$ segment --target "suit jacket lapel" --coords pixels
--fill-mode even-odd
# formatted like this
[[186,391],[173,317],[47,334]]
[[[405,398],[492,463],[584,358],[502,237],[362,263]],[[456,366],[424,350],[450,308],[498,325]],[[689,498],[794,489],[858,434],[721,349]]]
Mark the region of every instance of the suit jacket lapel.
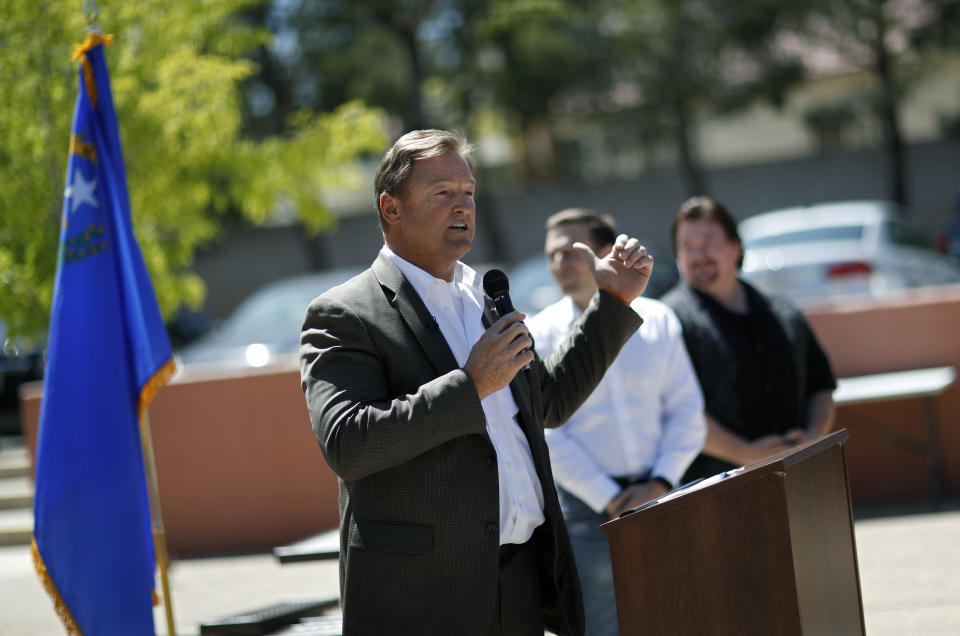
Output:
[[[389,299],[406,323],[438,374],[442,375],[460,367],[436,322],[417,293],[395,265],[382,255],[378,255],[372,267],[382,287],[391,295]],[[540,426],[540,420],[532,411],[531,389],[526,372],[521,371],[509,384],[519,411],[517,419],[526,436],[530,440],[530,431]],[[482,319],[484,326],[488,328],[498,317],[492,302],[488,297],[484,296],[484,308]]]
[[458,364],[438,325],[413,287],[390,260],[380,253],[373,264],[373,270],[382,286],[391,294],[390,301],[396,308],[413,333],[417,341],[434,367],[439,376],[458,368]]

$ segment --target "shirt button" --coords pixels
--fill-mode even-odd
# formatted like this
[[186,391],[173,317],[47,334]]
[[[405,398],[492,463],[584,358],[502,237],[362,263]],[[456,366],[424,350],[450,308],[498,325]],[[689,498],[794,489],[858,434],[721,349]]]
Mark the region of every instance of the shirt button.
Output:
[[487,531],[491,533],[494,533],[498,531],[498,528],[496,524],[490,523],[487,527]]

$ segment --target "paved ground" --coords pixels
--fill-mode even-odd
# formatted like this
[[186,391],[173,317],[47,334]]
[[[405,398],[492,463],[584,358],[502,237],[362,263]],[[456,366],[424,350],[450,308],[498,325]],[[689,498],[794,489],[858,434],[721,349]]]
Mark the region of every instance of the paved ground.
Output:
[[[922,507],[910,510],[859,512],[855,527],[866,628],[869,636],[953,636],[960,633],[960,505],[953,503],[940,512],[926,512]],[[187,636],[199,633],[198,624],[205,619],[282,601],[307,600],[336,594],[337,573],[334,561],[280,565],[269,554],[178,561],[170,572],[178,634]],[[26,547],[0,547],[0,634],[7,636],[52,636],[63,633],[32,570]],[[167,633],[161,609],[157,614],[158,633]]]
[[943,636],[960,634],[960,509],[955,504],[944,512],[858,520],[855,527],[866,630],[870,636]]

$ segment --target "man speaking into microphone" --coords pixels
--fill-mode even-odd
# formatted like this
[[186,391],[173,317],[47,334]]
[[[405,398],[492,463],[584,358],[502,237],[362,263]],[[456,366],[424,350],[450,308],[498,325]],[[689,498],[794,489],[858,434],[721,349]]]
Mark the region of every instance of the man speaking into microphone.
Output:
[[376,205],[385,243],[369,270],[314,300],[306,312],[301,337],[301,379],[314,431],[326,459],[339,478],[341,602],[344,634],[468,635],[583,634],[584,619],[575,564],[556,495],[542,427],[560,425],[590,393],[622,346],[643,320],[627,305],[644,290],[654,264],[643,246],[621,234],[608,256],[598,260],[585,244],[578,246],[593,264],[598,290],[568,340],[549,359],[538,358],[520,312],[499,315],[473,270],[458,260],[470,251],[476,228],[471,147],[460,135],[438,130],[419,130],[403,135],[383,157],[375,178]]

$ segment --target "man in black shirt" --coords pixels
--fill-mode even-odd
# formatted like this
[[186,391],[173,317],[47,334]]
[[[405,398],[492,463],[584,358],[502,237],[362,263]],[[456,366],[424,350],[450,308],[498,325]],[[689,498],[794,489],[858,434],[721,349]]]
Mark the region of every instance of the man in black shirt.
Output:
[[833,423],[834,409],[832,393],[836,383],[828,360],[801,312],[784,299],[763,294],[737,276],[744,255],[734,219],[723,205],[707,197],[694,197],[682,205],[673,222],[673,246],[682,281],[661,299],[674,309],[682,324],[684,339],[704,394],[708,432],[703,451],[684,475],[684,483],[759,460],[798,443],[828,433]]

